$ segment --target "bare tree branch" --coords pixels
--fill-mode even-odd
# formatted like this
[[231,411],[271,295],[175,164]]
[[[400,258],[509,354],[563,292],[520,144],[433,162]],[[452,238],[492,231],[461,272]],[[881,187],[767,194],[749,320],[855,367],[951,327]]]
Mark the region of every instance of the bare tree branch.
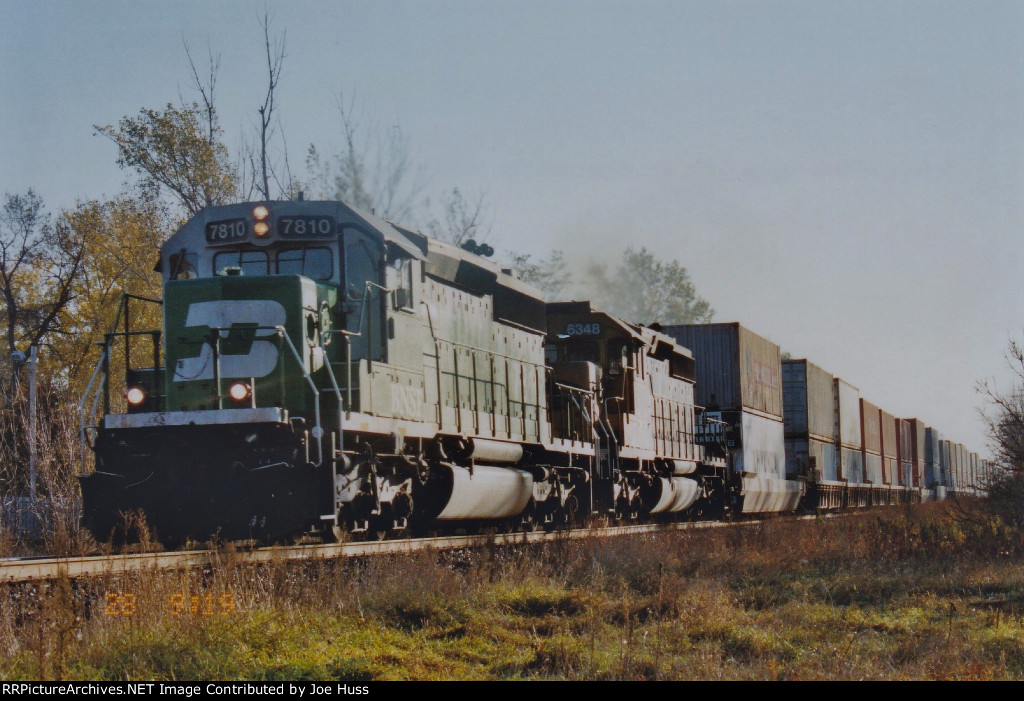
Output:
[[319,197],[342,200],[355,207],[373,212],[385,218],[409,224],[418,207],[427,203],[420,198],[424,188],[422,173],[414,165],[408,138],[396,124],[383,133],[372,125],[364,130],[361,110],[357,111],[355,94],[347,99],[343,93],[336,95],[336,104],[341,123],[342,146],[334,155],[324,155],[311,143],[307,155],[306,164],[310,179],[309,185]]
[[435,218],[428,223],[427,229],[431,236],[460,246],[470,240],[480,243],[490,240],[492,222],[485,220],[485,196],[482,192],[472,203],[466,200],[459,188],[455,187],[446,194],[444,206],[444,221],[442,222]]
[[200,93],[207,119],[207,137],[211,146],[215,144],[217,134],[216,127],[215,90],[220,64],[220,54],[214,54],[208,42],[208,76],[204,79],[200,78],[197,68],[191,54],[188,43],[183,39],[184,48],[193,79],[193,87]]
[[268,155],[267,148],[269,140],[273,134],[272,129],[276,90],[279,81],[285,55],[286,33],[282,33],[280,39],[275,39],[272,43],[269,30],[270,20],[269,13],[265,10],[261,20],[264,35],[267,72],[267,90],[263,104],[258,109],[260,116],[260,154],[262,177],[262,191],[263,199],[270,200],[270,171],[272,167],[268,165]]
[[1024,347],[1017,340],[1011,340],[1004,356],[1008,367],[1014,375],[1014,385],[1007,391],[999,391],[993,380],[986,380],[979,383],[978,391],[990,401],[992,407],[982,412],[987,423],[990,443],[996,463],[1007,472],[1024,475]]
[[[76,236],[66,221],[60,220],[55,227],[43,209],[43,202],[31,189],[24,195],[7,195],[0,217],[0,295],[3,301],[4,326],[8,357],[22,346],[38,345],[48,334],[60,331],[63,316],[75,299],[77,285],[82,272],[85,249],[82,239]],[[4,392],[9,401],[15,384],[17,369],[12,366],[10,380]]]

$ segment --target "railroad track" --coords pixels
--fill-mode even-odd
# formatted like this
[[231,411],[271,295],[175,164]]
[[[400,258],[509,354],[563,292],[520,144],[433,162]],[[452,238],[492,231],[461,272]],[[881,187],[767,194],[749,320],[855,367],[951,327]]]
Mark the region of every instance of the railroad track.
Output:
[[142,571],[176,570],[203,567],[215,567],[230,563],[252,564],[274,562],[309,560],[326,560],[389,554],[401,554],[427,550],[444,550],[543,543],[564,540],[611,537],[661,532],[757,525],[761,520],[744,520],[733,522],[712,521],[669,524],[652,524],[579,529],[545,532],[496,533],[342,543],[263,547],[250,550],[228,550],[218,549],[58,558],[37,557],[0,560],[0,584],[6,584],[50,580],[61,578],[76,579],[101,576],[115,576]]

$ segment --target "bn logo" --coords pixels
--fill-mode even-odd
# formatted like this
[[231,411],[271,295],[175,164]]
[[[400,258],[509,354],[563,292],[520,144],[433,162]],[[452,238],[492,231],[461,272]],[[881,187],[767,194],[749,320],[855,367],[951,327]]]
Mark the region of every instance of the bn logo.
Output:
[[[279,352],[277,346],[266,338],[275,336],[275,327],[285,325],[286,311],[280,303],[272,300],[218,300],[190,304],[186,316],[185,327],[204,327],[220,329],[219,335],[223,345],[233,327],[248,328],[253,335],[251,344],[245,353],[222,351],[219,358],[220,376],[225,379],[265,377],[277,367]],[[214,349],[208,341],[202,345],[199,357],[183,358],[178,360],[173,381],[209,380],[214,378]]]

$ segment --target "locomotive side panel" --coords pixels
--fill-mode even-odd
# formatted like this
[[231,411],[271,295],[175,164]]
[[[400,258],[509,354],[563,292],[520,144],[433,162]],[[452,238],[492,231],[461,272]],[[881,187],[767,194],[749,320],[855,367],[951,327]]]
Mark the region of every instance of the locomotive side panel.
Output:
[[672,375],[671,363],[645,356],[650,395],[652,399],[653,435],[656,452],[661,456],[694,462],[698,459],[694,436],[694,402],[693,381],[678,375]]
[[545,396],[542,336],[536,333],[495,321],[492,296],[475,294],[427,276],[421,285],[422,303],[414,310],[393,305],[388,314],[388,363],[362,363],[360,373],[370,390],[359,409],[366,414],[428,422],[437,433],[454,435],[477,436],[527,443],[542,443],[550,440]]

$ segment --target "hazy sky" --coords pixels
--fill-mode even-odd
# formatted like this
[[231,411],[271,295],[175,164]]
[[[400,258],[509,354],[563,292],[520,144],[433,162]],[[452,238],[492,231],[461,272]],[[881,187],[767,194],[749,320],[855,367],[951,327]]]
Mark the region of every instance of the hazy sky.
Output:
[[[990,377],[1009,383],[1002,356],[1009,337],[1024,337],[1024,2],[1006,2],[770,2],[541,2],[269,2],[274,29],[287,32],[287,50],[278,103],[293,167],[299,169],[311,141],[326,149],[338,144],[337,92],[354,93],[366,121],[402,129],[433,193],[455,186],[486,197],[498,243],[541,254],[553,248],[611,258],[631,242],[683,263],[722,321],[737,321],[860,387],[863,396],[899,416],[916,416],[976,450],[985,443],[975,382]],[[91,127],[192,95],[182,42],[203,56],[208,42],[222,56],[217,100],[230,147],[251,129],[264,85],[259,17],[264,2],[53,2],[0,0],[0,190],[13,193],[34,187],[53,210],[119,192],[127,174],[117,169],[115,148]]]

